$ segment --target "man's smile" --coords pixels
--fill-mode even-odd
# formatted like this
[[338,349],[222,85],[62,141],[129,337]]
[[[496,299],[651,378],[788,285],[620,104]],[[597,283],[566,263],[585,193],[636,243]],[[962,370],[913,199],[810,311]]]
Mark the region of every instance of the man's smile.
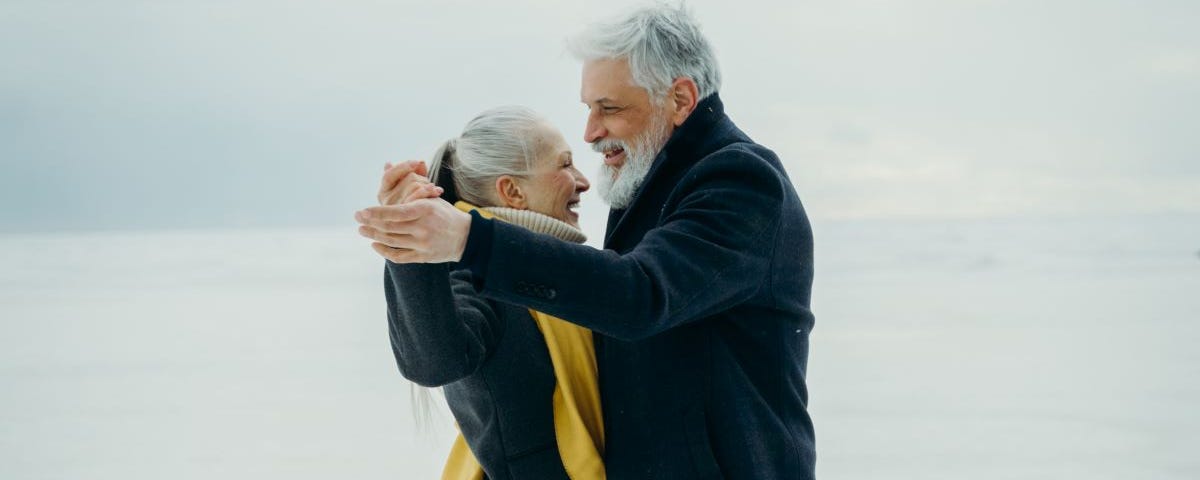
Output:
[[625,151],[622,147],[618,147],[604,151],[604,163],[607,165],[616,167],[622,165],[625,159]]

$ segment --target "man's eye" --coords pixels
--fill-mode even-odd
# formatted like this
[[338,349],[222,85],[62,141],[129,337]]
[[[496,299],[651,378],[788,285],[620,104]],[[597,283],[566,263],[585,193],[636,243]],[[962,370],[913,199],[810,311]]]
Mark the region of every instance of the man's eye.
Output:
[[610,113],[615,112],[619,110],[619,107],[611,106],[605,106],[607,107],[602,107],[602,110],[607,113]]

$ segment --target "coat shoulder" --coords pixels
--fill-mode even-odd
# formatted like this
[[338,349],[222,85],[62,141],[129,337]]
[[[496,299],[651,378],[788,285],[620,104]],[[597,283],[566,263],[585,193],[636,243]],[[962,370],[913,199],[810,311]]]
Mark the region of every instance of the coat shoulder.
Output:
[[692,166],[681,179],[675,189],[677,194],[713,186],[747,188],[776,199],[785,195],[791,184],[777,156],[770,150],[757,144],[744,142],[736,142],[725,146],[703,157]]

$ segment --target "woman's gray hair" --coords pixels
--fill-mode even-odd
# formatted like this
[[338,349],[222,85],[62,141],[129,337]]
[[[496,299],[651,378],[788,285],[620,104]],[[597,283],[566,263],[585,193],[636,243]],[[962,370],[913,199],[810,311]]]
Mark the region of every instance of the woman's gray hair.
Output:
[[434,154],[429,165],[430,180],[445,190],[443,198],[451,202],[460,200],[480,206],[495,206],[499,200],[495,194],[494,187],[496,179],[504,175],[519,177],[529,174],[533,170],[541,145],[540,129],[546,128],[547,120],[528,107],[518,106],[501,106],[481,113],[467,124],[460,136],[444,142]]
[[[460,136],[446,141],[435,152],[428,166],[431,181],[445,190],[441,197],[451,203],[461,200],[479,206],[497,206],[499,201],[494,189],[496,179],[504,175],[523,177],[532,172],[541,147],[541,130],[549,124],[546,119],[527,107],[519,106],[502,106],[482,112],[467,124]],[[412,384],[411,399],[418,430],[428,431],[433,422],[433,397],[430,389]]]
[[696,83],[701,99],[718,92],[721,84],[721,74],[712,48],[701,32],[698,24],[683,4],[675,6],[659,2],[632,11],[622,16],[591,26],[568,42],[568,50],[577,58],[584,61],[604,59],[627,59],[634,82],[648,92],[655,103],[659,103],[661,96],[677,78],[684,77],[692,79]]

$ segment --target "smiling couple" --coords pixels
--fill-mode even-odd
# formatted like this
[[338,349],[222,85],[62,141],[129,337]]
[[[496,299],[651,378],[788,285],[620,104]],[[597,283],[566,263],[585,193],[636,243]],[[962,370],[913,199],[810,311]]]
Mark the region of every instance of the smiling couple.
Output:
[[521,107],[495,107],[470,121],[461,135],[446,142],[428,162],[407,162],[386,167],[377,206],[356,212],[360,232],[386,260],[385,290],[392,347],[402,375],[425,387],[441,387],[461,433],[452,449],[442,478],[535,479],[809,479],[814,477],[814,430],[807,410],[806,365],[814,319],[809,307],[813,275],[812,234],[804,209],[778,157],[740,131],[725,114],[719,92],[721,76],[710,45],[684,8],[656,4],[589,28],[568,45],[582,63],[581,99],[589,109],[584,139],[604,157],[595,188],[611,207],[602,251],[585,245],[575,206],[592,185],[578,169],[562,133],[535,112]]

